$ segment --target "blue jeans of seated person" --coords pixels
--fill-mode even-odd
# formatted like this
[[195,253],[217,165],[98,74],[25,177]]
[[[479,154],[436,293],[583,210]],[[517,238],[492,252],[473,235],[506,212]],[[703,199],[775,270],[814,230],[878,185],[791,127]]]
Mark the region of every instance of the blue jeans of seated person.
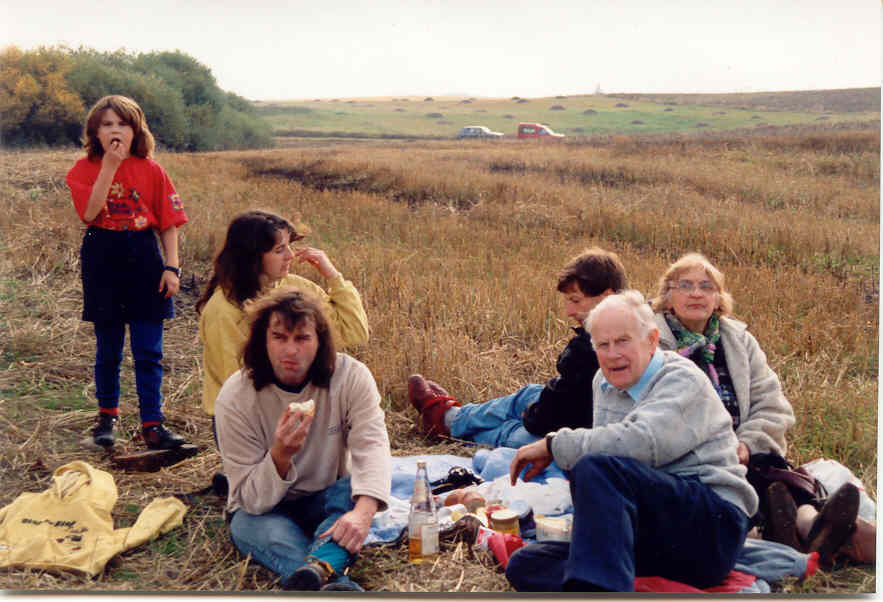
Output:
[[350,477],[344,477],[327,488],[296,500],[283,501],[263,515],[252,515],[241,509],[235,511],[230,526],[232,540],[239,551],[244,555],[251,554],[253,559],[285,579],[306,563],[308,556],[314,556],[329,563],[336,570],[332,581],[350,581],[342,572],[354,561],[355,556],[328,537],[317,539],[317,535],[324,532],[339,518],[354,507],[351,491]]
[[718,585],[734,567],[749,527],[749,519],[739,508],[719,496],[695,477],[679,477],[652,468],[634,459],[610,456],[585,456],[569,473],[574,512],[571,543],[541,542],[527,545],[513,553],[506,570],[507,578],[517,591],[633,591],[636,576],[659,576],[701,588]]
[[515,393],[481,403],[470,403],[459,408],[448,426],[453,437],[470,440],[495,447],[507,447],[518,448],[536,441],[541,438],[528,432],[523,425],[521,415],[528,406],[538,401],[544,385],[530,384]]
[[[161,388],[163,369],[161,362],[163,357],[163,320],[154,321],[132,321],[129,325],[131,351],[133,356],[140,416],[141,422],[163,421]],[[100,408],[115,409],[119,406],[120,388],[120,367],[122,362],[126,323],[95,323],[96,347],[96,357],[94,369],[96,393]]]

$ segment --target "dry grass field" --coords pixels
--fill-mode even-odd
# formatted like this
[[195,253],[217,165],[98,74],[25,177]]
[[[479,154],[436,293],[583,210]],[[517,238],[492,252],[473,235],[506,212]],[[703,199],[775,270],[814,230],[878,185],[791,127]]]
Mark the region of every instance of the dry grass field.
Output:
[[[515,142],[496,145],[447,141],[303,142],[273,151],[159,155],[180,193],[191,221],[180,234],[184,273],[175,319],[166,322],[165,407],[171,426],[201,447],[201,454],[157,473],[114,473],[121,494],[114,513],[118,527],[131,525],[140,510],[154,497],[200,490],[220,467],[208,418],[200,408],[200,350],[193,307],[230,218],[245,208],[264,208],[300,217],[313,230],[306,242],[323,249],[362,294],[372,328],[371,342],[352,353],[370,366],[381,389],[394,455],[439,451],[471,455],[473,449],[453,441],[439,443],[422,439],[406,397],[407,375],[417,371],[437,380],[462,401],[481,401],[553,376],[555,359],[569,337],[554,287],[557,268],[585,247],[596,244],[619,252],[634,288],[651,294],[665,266],[686,251],[701,250],[723,269],[736,302],[736,316],[748,322],[781,379],[799,420],[789,435],[791,460],[798,464],[823,455],[850,466],[876,500],[880,188],[879,130],[820,129],[790,133],[639,139],[623,137],[583,144],[540,145]],[[24,491],[44,491],[58,465],[79,459],[110,471],[109,458],[83,443],[96,413],[91,372],[95,345],[90,324],[82,322],[78,254],[83,229],[72,208],[63,175],[79,155],[78,151],[0,152],[0,197],[6,209],[0,216],[0,508]],[[220,499],[209,493],[192,496],[183,526],[149,544],[119,555],[97,579],[22,570],[0,571],[0,588],[12,590],[226,591],[279,589],[273,575],[240,556],[230,542]],[[451,543],[436,566],[408,566],[405,547],[387,546],[365,550],[351,572],[368,589],[392,592],[510,591],[504,576],[488,558]],[[804,594],[875,592],[874,567],[843,566],[803,583],[785,582],[777,590]],[[123,366],[122,445],[137,450],[137,405],[129,355]],[[297,267],[299,273],[322,282],[315,270]]]

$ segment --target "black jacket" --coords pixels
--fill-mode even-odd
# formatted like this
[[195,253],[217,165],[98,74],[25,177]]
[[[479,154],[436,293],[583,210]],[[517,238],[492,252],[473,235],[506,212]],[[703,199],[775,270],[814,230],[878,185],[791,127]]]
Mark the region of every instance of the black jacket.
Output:
[[590,334],[581,328],[572,328],[576,334],[570,341],[558,358],[556,366],[560,376],[550,379],[542,391],[538,401],[528,407],[523,416],[523,424],[530,433],[541,436],[565,426],[572,428],[591,428],[593,417],[593,398],[592,383],[599,364],[591,342]]

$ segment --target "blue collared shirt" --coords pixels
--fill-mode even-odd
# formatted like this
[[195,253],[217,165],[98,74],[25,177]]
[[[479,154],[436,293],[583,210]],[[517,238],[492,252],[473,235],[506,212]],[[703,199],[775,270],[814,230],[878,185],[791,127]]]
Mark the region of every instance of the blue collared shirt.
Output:
[[[631,386],[626,392],[634,401],[637,401],[649,382],[662,366],[664,361],[662,351],[657,347],[647,367],[638,382]],[[613,386],[602,376],[600,386],[602,391],[606,391]]]

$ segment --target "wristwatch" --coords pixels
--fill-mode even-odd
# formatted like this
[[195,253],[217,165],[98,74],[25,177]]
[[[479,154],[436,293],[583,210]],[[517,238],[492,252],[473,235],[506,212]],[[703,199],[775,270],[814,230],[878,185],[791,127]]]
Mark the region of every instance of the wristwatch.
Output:
[[181,271],[180,268],[174,266],[166,265],[164,267],[164,271],[170,271],[180,278]]
[[550,456],[553,456],[552,449],[552,441],[554,437],[555,433],[548,433],[545,437],[546,447],[548,452]]

